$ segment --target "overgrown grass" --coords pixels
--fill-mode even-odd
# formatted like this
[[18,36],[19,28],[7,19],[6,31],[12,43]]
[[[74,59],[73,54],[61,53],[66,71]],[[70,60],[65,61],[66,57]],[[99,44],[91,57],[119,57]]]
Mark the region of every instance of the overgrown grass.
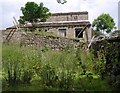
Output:
[[72,48],[68,48],[62,51],[53,51],[49,49],[44,49],[33,47],[20,47],[17,45],[3,45],[3,56],[2,54],[3,62],[3,89],[4,91],[8,91],[12,90],[19,91],[25,90],[30,91],[39,91],[48,90],[56,91],[61,90],[66,91],[64,90],[75,91],[108,91],[112,90],[111,86],[107,83],[107,81],[101,79],[101,74],[100,72],[104,70],[104,64],[105,60],[101,56],[98,58],[94,58],[93,54],[90,52],[86,52],[81,49],[76,50]]

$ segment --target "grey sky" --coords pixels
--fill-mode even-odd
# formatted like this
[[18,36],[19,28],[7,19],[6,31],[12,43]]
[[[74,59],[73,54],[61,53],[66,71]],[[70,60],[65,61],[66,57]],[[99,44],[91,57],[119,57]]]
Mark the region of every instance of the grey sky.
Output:
[[118,1],[120,0],[113,0],[115,1],[111,0],[67,0],[67,3],[63,4],[63,5],[56,2],[58,1],[54,0],[1,0],[0,3],[0,22],[3,22],[0,25],[0,29],[4,29],[13,25],[13,16],[17,18],[18,20],[19,18],[19,16],[23,14],[21,13],[20,8],[25,5],[25,3],[29,1],[33,1],[39,4],[41,2],[43,2],[45,6],[49,8],[52,13],[59,12],[67,12],[84,11],[88,11],[89,15],[89,19],[92,24],[93,19],[94,20],[98,16],[103,13],[109,13],[112,17],[112,19],[113,17],[117,27],[118,20],[117,22],[118,18]]

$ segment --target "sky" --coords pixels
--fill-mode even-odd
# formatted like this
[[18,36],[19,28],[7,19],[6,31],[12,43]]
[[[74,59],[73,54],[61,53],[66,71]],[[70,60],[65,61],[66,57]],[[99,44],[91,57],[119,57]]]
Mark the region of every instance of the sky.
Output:
[[32,1],[36,2],[38,4],[41,2],[43,2],[45,7],[48,7],[49,8],[51,13],[66,12],[75,12],[84,11],[88,11],[89,19],[90,22],[92,23],[93,20],[97,18],[100,14],[105,13],[111,14],[110,15],[113,19],[114,17],[115,24],[116,22],[116,28],[118,25],[118,1],[120,0],[67,0],[67,3],[63,4],[61,4],[57,3],[57,0],[0,0],[0,29],[1,30],[14,25],[13,22],[13,18],[14,16],[17,20],[20,18],[18,17],[22,15],[21,9],[20,11],[21,7],[24,7],[25,4],[29,1],[29,2]]

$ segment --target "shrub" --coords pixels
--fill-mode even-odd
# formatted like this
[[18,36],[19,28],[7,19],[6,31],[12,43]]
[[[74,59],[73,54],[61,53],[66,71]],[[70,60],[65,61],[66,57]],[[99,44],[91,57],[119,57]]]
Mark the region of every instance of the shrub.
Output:
[[6,74],[6,77],[5,77],[8,82],[8,84],[12,85],[15,84],[20,83],[22,71],[22,69],[21,69],[23,65],[21,64],[22,62],[21,58],[23,57],[22,53],[21,52],[17,47],[11,46],[4,46],[3,49],[3,56],[2,54],[3,61],[2,59],[3,63],[3,70],[4,68],[3,72],[4,70]]
[[[5,73],[3,77],[6,79],[9,85],[15,85],[21,83],[30,83],[31,80],[33,76],[34,72],[33,68],[34,64],[35,64],[40,61],[40,55],[39,51],[33,50],[32,48],[28,49],[30,48],[21,48],[17,45],[7,45],[6,47],[6,44],[3,48],[3,56],[2,54],[3,60],[3,70]],[[38,55],[39,57],[39,59],[38,57],[37,59]]]
[[42,81],[44,86],[46,87],[46,86],[50,87],[52,87],[50,86],[55,87],[56,80],[57,78],[54,67],[50,64],[45,64],[41,69],[41,75],[40,73],[41,78],[41,82]]
[[73,90],[74,84],[74,73],[73,75],[72,71],[69,71],[65,70],[61,72],[58,77],[58,84],[61,89],[68,90],[70,91]]

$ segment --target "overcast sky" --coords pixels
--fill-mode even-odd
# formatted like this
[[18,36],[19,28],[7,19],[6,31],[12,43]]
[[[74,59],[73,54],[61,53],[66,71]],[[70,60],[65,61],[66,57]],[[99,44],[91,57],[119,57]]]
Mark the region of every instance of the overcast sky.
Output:
[[13,25],[13,15],[18,20],[20,15],[22,15],[21,11],[20,10],[21,7],[25,5],[25,3],[29,1],[33,1],[39,4],[41,2],[45,3],[44,4],[44,6],[48,7],[52,13],[59,12],[73,12],[84,11],[88,11],[89,15],[89,20],[92,24],[92,21],[100,15],[100,14],[105,13],[109,13],[114,20],[116,24],[117,27],[118,23],[118,1],[120,0],[67,0],[67,3],[63,4],[61,4],[57,3],[57,0],[0,0],[0,29],[4,29]]

